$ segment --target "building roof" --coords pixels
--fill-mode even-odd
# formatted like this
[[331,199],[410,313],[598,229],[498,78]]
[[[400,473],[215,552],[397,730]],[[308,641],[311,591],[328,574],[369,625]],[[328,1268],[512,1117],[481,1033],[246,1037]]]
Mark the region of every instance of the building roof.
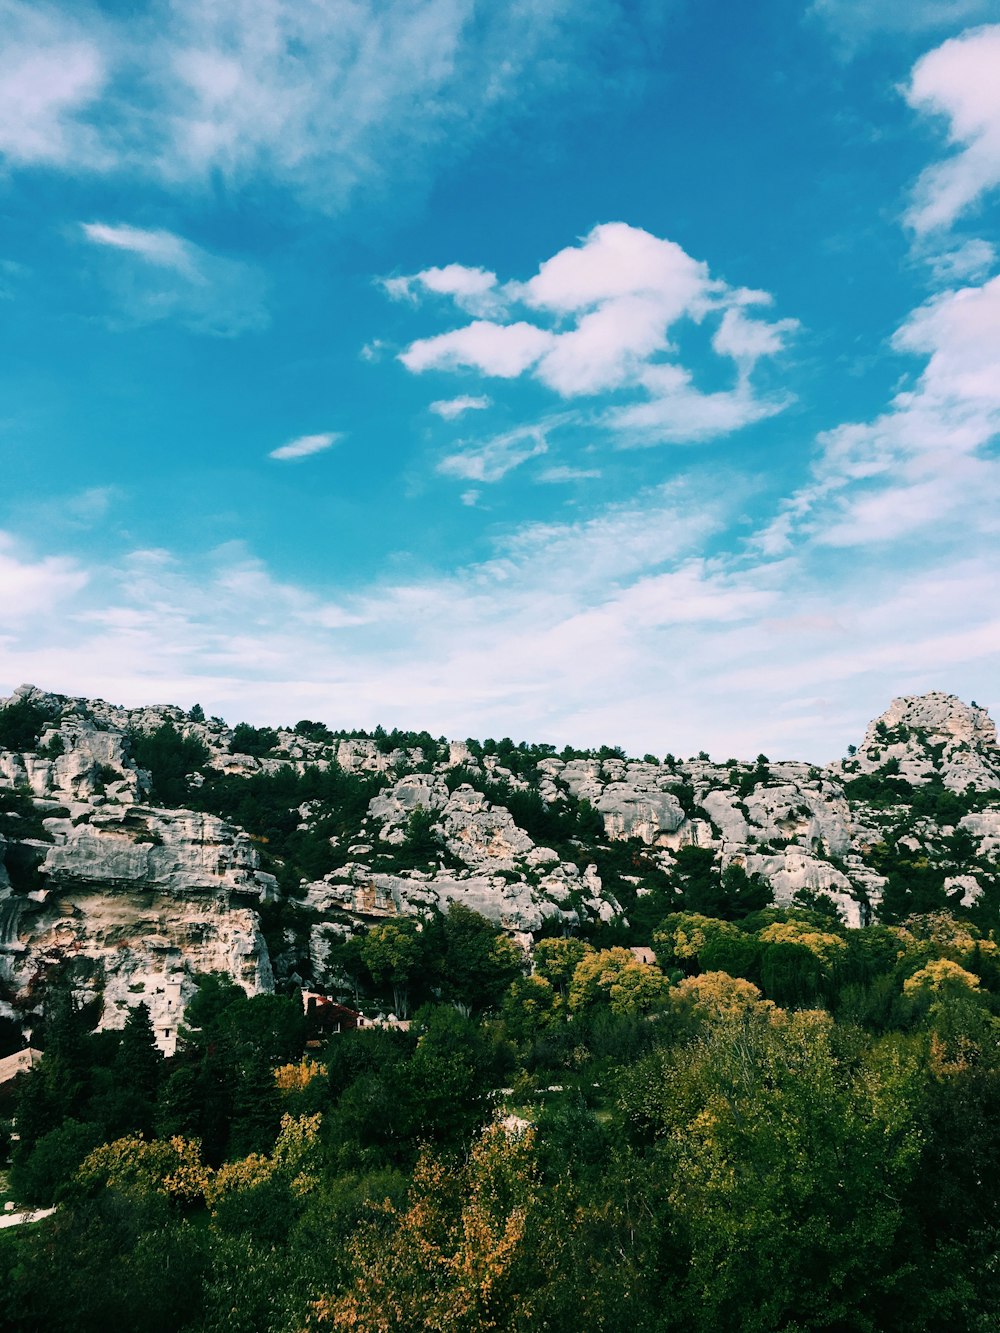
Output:
[[42,1057],[42,1052],[29,1047],[0,1060],[0,1085],[8,1082],[20,1074],[29,1070],[38,1064]]

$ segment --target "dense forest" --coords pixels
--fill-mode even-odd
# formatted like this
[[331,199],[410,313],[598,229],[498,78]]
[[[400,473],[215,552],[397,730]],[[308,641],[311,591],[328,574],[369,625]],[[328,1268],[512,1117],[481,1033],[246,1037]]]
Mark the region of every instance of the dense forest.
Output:
[[815,1330],[995,1330],[1000,1283],[1000,952],[993,937],[944,911],[849,931],[831,913],[741,904],[721,915],[668,912],[651,934],[657,962],[568,935],[538,941],[531,969],[518,947],[481,916],[456,905],[426,921],[386,920],[347,945],[366,984],[388,1004],[406,991],[414,1013],[409,1027],[322,1032],[294,994],[248,996],[220,975],[203,975],[174,1058],[159,1056],[144,1004],[133,1009],[122,1032],[91,1031],[95,1017],[52,979],[38,1040],[45,1056],[18,1085],[8,1189],[18,1200],[57,1207],[47,1220],[0,1232],[1,1323],[13,1333],[355,1330],[742,1330],[769,1333]]

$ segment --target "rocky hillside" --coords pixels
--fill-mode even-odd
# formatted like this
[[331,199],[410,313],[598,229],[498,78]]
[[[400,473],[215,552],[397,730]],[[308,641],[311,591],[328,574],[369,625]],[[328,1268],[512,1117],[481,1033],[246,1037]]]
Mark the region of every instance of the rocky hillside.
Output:
[[947,906],[989,926],[1000,922],[1000,759],[995,726],[985,710],[941,693],[896,699],[843,761],[822,768],[802,762],[645,756],[639,761],[612,749],[588,752],[504,742],[450,742],[421,733],[337,733],[307,720],[291,728],[252,728],[166,706],[133,710],[23,687],[0,704],[0,1019],[29,1031],[51,969],[67,971],[81,996],[100,1004],[102,1025],[120,1027],[131,1004],[149,1003],[160,1042],[169,1051],[196,973],[221,970],[253,993],[298,984],[348,994],[355,985],[344,966],[344,941],[386,916],[426,914],[458,901],[498,922],[527,948],[542,934],[576,932],[602,943],[644,944],[664,914],[679,908],[730,916],[773,902],[839,915],[854,926]]

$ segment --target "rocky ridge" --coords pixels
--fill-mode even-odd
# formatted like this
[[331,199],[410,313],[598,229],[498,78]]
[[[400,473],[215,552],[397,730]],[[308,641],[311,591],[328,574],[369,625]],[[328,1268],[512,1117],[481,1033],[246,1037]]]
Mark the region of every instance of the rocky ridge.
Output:
[[[553,753],[552,748],[437,741],[427,736],[335,735],[313,722],[276,730],[239,728],[170,706],[133,709],[23,687],[0,705],[0,1015],[29,1028],[50,970],[68,968],[82,997],[99,1000],[103,1026],[120,1027],[131,1004],[148,1002],[163,1049],[171,1049],[196,973],[221,970],[252,993],[295,982],[335,990],[345,985],[336,960],[338,941],[389,915],[426,913],[457,900],[490,917],[528,946],[539,932],[615,930],[626,940],[628,928],[681,904],[691,847],[720,873],[734,867],[768,882],[776,902],[837,910],[852,926],[896,910],[916,884],[924,897],[983,914],[1000,910],[1000,758],[995,727],[986,710],[941,693],[895,699],[846,759],[822,768],[800,762],[629,759],[617,751]],[[136,762],[142,739],[194,745],[200,761],[181,783],[182,802],[157,799],[157,774]],[[274,816],[275,792],[266,783],[287,783],[291,806]],[[254,831],[266,814],[282,837]]]

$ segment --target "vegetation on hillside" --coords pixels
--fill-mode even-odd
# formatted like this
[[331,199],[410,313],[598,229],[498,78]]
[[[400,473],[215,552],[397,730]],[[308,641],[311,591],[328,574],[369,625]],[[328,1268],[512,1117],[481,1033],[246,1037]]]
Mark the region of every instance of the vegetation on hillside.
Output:
[[159,1057],[144,1005],[133,1010],[122,1033],[93,1033],[64,988],[52,987],[41,1033],[45,1059],[20,1085],[11,1189],[21,1200],[59,1206],[49,1220],[0,1235],[5,1327],[15,1332],[292,1333],[299,1330],[633,1330],[661,1333],[953,1330],[983,1333],[993,1327],[1000,1285],[1000,951],[994,938],[944,912],[850,932],[824,914],[767,907],[723,916],[690,910],[665,914],[653,933],[658,963],[566,936],[538,943],[532,971],[511,943],[468,908],[426,922],[386,921],[356,942],[358,965],[387,1002],[405,996],[414,1008],[410,1028],[320,1034],[308,1028],[297,996],[249,997],[219,976],[203,977],[176,1057]]

